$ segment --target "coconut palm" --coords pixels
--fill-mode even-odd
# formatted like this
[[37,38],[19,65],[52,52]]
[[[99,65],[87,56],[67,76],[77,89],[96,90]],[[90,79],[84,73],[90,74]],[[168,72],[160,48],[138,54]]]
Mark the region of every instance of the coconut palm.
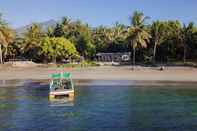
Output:
[[13,59],[17,57],[22,57],[22,51],[21,50],[24,44],[24,39],[18,36],[16,36],[16,37],[12,43],[13,44],[9,44],[7,48],[7,52],[8,52],[6,57],[9,58]]
[[179,37],[180,35],[179,39],[183,47],[183,60],[184,64],[186,61],[187,51],[189,46],[188,43],[189,45],[192,41],[192,36],[194,32],[194,22],[193,24],[192,22],[187,25],[189,26],[184,25],[182,29],[181,28],[180,33]]
[[166,35],[165,35],[167,31],[167,27],[165,26],[165,22],[156,21],[154,22],[153,23],[151,27],[151,32],[152,40],[154,44],[153,53],[153,63],[155,63],[155,59],[157,47],[158,46],[165,40]]
[[151,37],[150,35],[145,28],[145,20],[149,18],[145,16],[144,15],[142,12],[135,11],[132,17],[131,18],[131,25],[128,29],[128,38],[132,47],[133,51],[133,68],[134,70],[135,62],[135,56],[136,58],[135,54],[136,50],[137,47],[141,47],[145,48],[147,47],[147,43]]
[[44,36],[44,33],[43,33],[40,25],[34,23],[33,25],[32,23],[32,26],[28,28],[26,32],[25,32],[23,37],[24,37],[25,42],[23,47],[22,50],[24,54],[28,57],[34,58],[36,55],[37,51],[37,47],[38,47],[41,40]]
[[126,34],[127,33],[126,29],[127,29],[125,25],[124,27],[124,25],[117,22],[116,22],[114,26],[113,26],[111,30],[112,30],[112,34],[113,38],[114,41],[119,40],[125,40]]
[[[9,28],[8,26],[4,25],[0,25],[0,64],[4,63],[3,62],[3,57],[6,57],[8,44],[12,42],[13,42],[14,38],[14,31]],[[2,47],[5,48],[4,54],[3,55]]]
[[98,27],[93,29],[93,31],[92,35],[93,41],[96,46],[97,53],[98,52],[105,52],[105,51],[107,48],[106,44],[107,40],[105,30],[107,29],[105,27],[101,26]]

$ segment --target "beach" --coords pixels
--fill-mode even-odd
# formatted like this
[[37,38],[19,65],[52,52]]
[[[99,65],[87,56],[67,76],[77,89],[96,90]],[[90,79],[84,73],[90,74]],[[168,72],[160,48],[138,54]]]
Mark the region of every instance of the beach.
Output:
[[69,68],[43,67],[12,67],[0,68],[0,80],[29,80],[27,79],[36,80],[43,80],[50,79],[50,74],[59,72],[64,71],[72,73],[72,78],[75,80],[123,80],[144,81],[168,81],[193,82],[197,82],[197,68],[187,67],[167,67],[162,71],[160,71],[158,67],[146,67],[136,66],[134,71],[131,68],[131,66],[100,66],[99,67],[95,67],[73,68]]

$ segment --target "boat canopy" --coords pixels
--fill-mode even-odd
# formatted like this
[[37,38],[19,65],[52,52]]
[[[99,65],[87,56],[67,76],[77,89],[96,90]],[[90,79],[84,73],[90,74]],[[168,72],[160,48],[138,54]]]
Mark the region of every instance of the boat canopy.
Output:
[[51,74],[50,78],[51,77],[53,79],[69,79],[71,76],[72,75],[68,72],[64,72],[60,73],[55,73]]

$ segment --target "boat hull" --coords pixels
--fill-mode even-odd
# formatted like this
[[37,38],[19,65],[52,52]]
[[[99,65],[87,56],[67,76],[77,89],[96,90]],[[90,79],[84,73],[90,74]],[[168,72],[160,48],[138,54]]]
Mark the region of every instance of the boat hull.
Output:
[[74,90],[64,90],[60,91],[51,91],[49,94],[50,98],[55,98],[59,96],[63,96],[72,97],[74,96]]

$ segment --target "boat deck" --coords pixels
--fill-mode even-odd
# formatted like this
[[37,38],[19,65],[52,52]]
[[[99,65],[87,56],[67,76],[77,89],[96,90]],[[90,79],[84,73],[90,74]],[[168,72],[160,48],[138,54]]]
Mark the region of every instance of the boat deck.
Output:
[[68,95],[74,93],[74,90],[72,89],[63,90],[59,89],[59,90],[52,91],[51,90],[50,95]]

